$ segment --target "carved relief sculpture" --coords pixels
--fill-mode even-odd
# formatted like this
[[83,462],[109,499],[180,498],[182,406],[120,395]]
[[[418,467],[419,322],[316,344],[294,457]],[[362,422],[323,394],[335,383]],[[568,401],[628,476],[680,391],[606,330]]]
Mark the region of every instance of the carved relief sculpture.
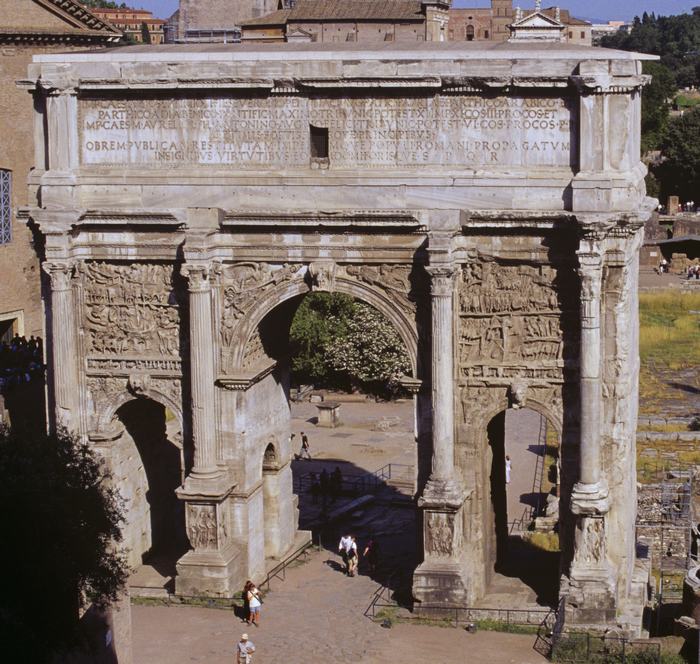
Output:
[[[560,366],[563,360],[563,331],[561,327],[562,313],[555,279],[558,271],[547,265],[504,265],[494,262],[468,263],[462,270],[459,288],[460,331],[459,336],[459,358],[463,377],[488,376],[486,369],[475,372],[474,367],[500,365],[515,367]],[[526,371],[520,371],[524,377],[537,377]],[[507,377],[499,372],[498,377]]]
[[187,505],[187,531],[188,537],[195,551],[216,549],[218,540],[217,535],[218,530],[215,505],[209,504],[193,504],[191,503]]
[[452,555],[454,547],[454,528],[455,522],[454,515],[443,513],[431,513],[427,522],[426,547],[430,552],[439,557],[448,557]]
[[84,262],[81,267],[81,275],[84,292],[84,312],[83,321],[88,355],[133,355],[174,357],[179,355],[180,316],[177,297],[173,284],[173,268],[169,265],[135,263],[128,265],[113,264],[98,262]]
[[222,369],[225,374],[234,368],[232,364],[239,323],[255,304],[265,297],[266,292],[287,281],[302,277],[300,264],[287,264],[276,266],[264,263],[238,263],[224,267],[220,270],[223,287],[223,302],[220,329],[220,337],[222,349]]

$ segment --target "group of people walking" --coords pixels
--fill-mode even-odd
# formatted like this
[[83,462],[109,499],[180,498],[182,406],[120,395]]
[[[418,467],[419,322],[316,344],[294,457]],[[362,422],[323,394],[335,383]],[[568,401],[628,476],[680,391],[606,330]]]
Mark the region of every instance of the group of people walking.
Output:
[[[359,563],[359,552],[355,535],[351,534],[346,534],[341,537],[338,547],[338,550],[342,558],[344,566],[344,572],[348,577],[356,577]],[[362,554],[367,563],[369,573],[374,574],[377,568],[379,548],[376,539],[369,537]]]
[[332,503],[339,497],[342,491],[343,479],[342,471],[337,465],[333,472],[329,474],[325,468],[322,471],[318,476],[312,472],[308,474],[309,487],[312,497],[313,504],[317,504],[320,495],[324,505],[329,497]]

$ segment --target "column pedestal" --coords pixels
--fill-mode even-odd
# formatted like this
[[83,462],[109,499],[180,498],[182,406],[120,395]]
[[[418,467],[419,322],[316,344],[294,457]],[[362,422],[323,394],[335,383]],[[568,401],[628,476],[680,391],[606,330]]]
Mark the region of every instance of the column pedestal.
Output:
[[176,591],[177,595],[194,596],[212,596],[229,597],[239,590],[237,581],[244,575],[240,548],[233,542],[229,503],[228,498],[232,488],[218,495],[213,495],[210,486],[206,494],[191,493],[186,486],[177,491],[178,498],[186,502],[186,531],[193,549],[180,558],[177,563]]

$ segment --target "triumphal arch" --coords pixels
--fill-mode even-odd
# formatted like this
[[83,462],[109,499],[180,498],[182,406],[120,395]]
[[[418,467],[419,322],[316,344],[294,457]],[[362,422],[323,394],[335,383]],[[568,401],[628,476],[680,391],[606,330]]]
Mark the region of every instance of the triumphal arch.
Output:
[[298,530],[290,464],[287,346],[289,320],[302,296],[312,291],[343,292],[373,305],[395,325],[412,358],[416,410],[416,500],[420,513],[422,559],[413,576],[417,602],[472,605],[484,594],[495,561],[498,537],[489,480],[498,453],[489,442],[489,429],[506,408],[527,406],[547,416],[561,436],[561,595],[566,598],[570,622],[631,626],[630,607],[642,598],[643,583],[635,562],[635,431],[637,408],[637,254],[653,201],[646,198],[640,152],[641,59],[638,54],[555,44],[422,44],[366,48],[350,45],[132,47],[96,53],[37,56],[25,83],[35,98],[35,168],[29,180],[34,202],[27,212],[44,241],[54,420],[90,440],[105,456],[129,507],[125,536],[134,564],[155,545],[179,547],[177,593],[227,595],[264,571],[266,558],[285,556]]

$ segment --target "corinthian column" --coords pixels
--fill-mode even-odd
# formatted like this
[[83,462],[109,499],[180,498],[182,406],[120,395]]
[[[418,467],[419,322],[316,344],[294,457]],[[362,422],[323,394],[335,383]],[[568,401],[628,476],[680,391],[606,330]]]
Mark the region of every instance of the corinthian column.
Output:
[[50,277],[51,287],[51,372],[55,406],[54,419],[54,426],[74,431],[78,428],[78,389],[76,326],[73,295],[71,283],[73,270],[72,264],[68,262],[46,262],[41,266]]
[[216,463],[215,402],[214,367],[214,343],[212,327],[211,294],[211,286],[209,280],[209,270],[207,265],[190,264],[183,267],[183,273],[188,279],[189,289],[190,359],[191,403],[192,411],[192,428],[194,448],[194,465],[191,476],[204,479],[217,476],[219,472]]
[[455,480],[454,465],[454,376],[453,301],[455,269],[452,265],[426,267],[431,277],[431,336],[432,342],[431,355],[432,377],[432,445],[433,449],[431,473],[423,499],[428,502],[437,502],[449,504],[461,504],[463,497]]
[[580,309],[581,328],[580,333],[580,449],[579,482],[575,485],[572,500],[572,510],[578,514],[601,514],[607,511],[607,488],[601,480],[600,463],[601,419],[602,415],[601,360],[602,354],[601,335],[602,254],[595,241],[587,241],[588,246],[578,251],[579,267],[578,271],[581,280]]

